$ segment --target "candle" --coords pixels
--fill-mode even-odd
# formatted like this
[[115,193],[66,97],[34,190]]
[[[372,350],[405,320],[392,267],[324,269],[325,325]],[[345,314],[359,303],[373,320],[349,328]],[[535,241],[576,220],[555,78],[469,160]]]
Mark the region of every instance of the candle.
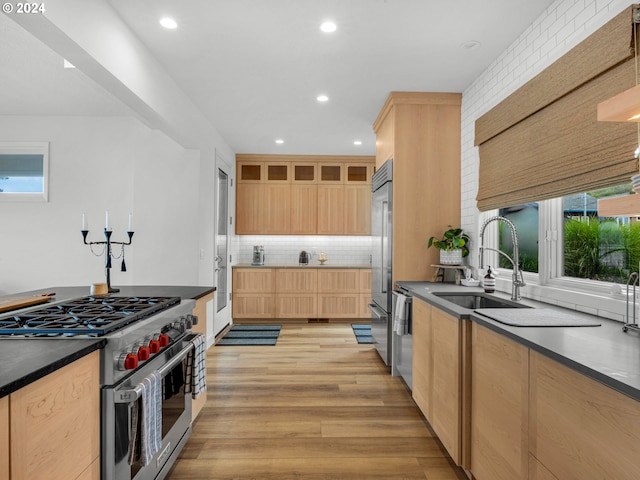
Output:
[[128,226],[128,230],[129,232],[133,231],[132,226],[132,217],[133,217],[132,213],[129,213]]
[[109,231],[110,230],[109,219],[109,213],[110,212],[106,211],[105,222],[105,230]]
[[82,214],[82,230],[85,231],[87,230],[86,225],[86,217],[84,211]]

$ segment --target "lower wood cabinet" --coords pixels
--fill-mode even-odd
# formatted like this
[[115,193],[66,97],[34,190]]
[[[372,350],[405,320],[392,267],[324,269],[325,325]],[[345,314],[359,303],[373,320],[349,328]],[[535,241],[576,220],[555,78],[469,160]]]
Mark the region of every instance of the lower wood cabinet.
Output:
[[529,352],[527,348],[474,322],[472,326],[472,342],[471,365],[472,376],[471,445],[471,471],[477,480],[524,480],[528,478],[528,388]]
[[640,402],[624,395],[532,350],[530,356],[530,401],[529,405],[530,421],[530,480],[560,479],[577,480],[615,479],[620,480],[637,480],[640,476]]
[[434,307],[414,296],[412,313],[413,317],[413,332],[412,336],[413,344],[412,373],[412,395],[414,400],[427,420],[432,417],[432,392],[433,374],[431,312]]
[[[100,480],[100,407],[99,352],[96,351],[22,388],[9,396],[10,410],[10,480],[57,479],[85,479]],[[5,414],[0,405],[0,417]],[[2,448],[3,456],[7,450]]]
[[276,292],[275,296],[276,312],[276,317],[281,318],[316,318],[318,313],[317,285],[318,281],[317,269],[276,269]]
[[248,268],[233,268],[233,318],[298,318],[303,319],[330,318],[369,318],[368,304],[371,296],[371,270],[355,268],[342,269],[329,267],[279,268]]
[[[193,327],[193,331],[204,334],[206,339],[207,331],[207,303],[214,300],[214,291],[196,300],[196,303],[193,314],[198,317],[198,324]],[[205,389],[192,403],[192,419],[195,420],[205,404],[207,396],[207,392]]]
[[412,375],[413,385],[412,396],[455,463],[468,469],[470,440],[469,431],[463,421],[468,420],[470,377],[467,371],[469,364],[465,356],[468,352],[468,335],[464,331],[470,329],[470,322],[456,318],[414,297],[413,302],[413,354]]
[[9,480],[9,460],[10,456],[9,445],[9,396],[0,398],[0,480]]
[[247,268],[234,268],[232,272],[233,291],[232,300],[232,314],[234,318],[273,318],[275,315],[275,269],[271,268],[258,268],[251,267]]

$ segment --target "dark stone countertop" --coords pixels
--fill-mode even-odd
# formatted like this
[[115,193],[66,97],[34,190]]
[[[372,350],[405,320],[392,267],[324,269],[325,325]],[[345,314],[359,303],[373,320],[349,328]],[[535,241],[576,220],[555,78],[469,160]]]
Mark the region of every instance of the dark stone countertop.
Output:
[[[0,398],[5,396],[104,346],[106,342],[102,338],[88,339],[27,339],[9,338],[0,336]],[[124,296],[177,296],[187,299],[198,299],[215,291],[215,287],[181,286],[122,286],[120,292],[113,294]],[[89,287],[55,287],[0,297],[4,299],[53,292],[57,293],[50,303],[61,302],[89,295]],[[43,305],[37,305],[24,310],[39,308]],[[12,312],[8,312],[1,315],[7,315]]]
[[[468,319],[507,337],[515,341],[636,400],[640,401],[640,335],[636,332],[622,332],[622,323],[524,298],[520,303],[536,308],[545,308],[600,321],[602,326],[596,327],[517,327],[506,325],[475,313],[471,310],[457,306],[430,293],[433,292],[483,292],[483,288],[458,286],[451,284],[424,282],[396,282],[409,290],[413,296],[421,299],[460,319]],[[510,295],[498,292],[490,295],[509,300]]]

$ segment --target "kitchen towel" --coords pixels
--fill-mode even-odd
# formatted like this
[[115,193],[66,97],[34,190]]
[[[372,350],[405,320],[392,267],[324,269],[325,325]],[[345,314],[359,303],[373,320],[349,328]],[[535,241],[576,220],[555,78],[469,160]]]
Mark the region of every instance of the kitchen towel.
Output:
[[192,366],[192,373],[191,377],[192,385],[192,398],[197,399],[202,392],[206,391],[206,343],[204,335],[201,334],[193,340],[194,346],[194,354]]
[[394,295],[396,300],[394,313],[393,326],[393,332],[399,335],[406,335],[408,332],[408,327],[406,307],[406,297],[403,295]]
[[142,399],[141,440],[141,463],[144,467],[152,461],[154,455],[160,450],[162,442],[162,379],[160,375],[154,372],[147,376],[141,383],[142,390],[141,395]]

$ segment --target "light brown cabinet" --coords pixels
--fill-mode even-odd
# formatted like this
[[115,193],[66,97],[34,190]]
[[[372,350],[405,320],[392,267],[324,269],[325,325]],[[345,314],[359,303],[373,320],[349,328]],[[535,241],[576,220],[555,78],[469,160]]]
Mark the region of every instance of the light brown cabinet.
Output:
[[359,318],[360,314],[360,271],[357,269],[335,269],[320,269],[318,272],[318,316],[321,318]]
[[360,277],[359,281],[360,291],[359,297],[360,301],[360,308],[359,310],[360,314],[360,318],[371,318],[371,313],[368,307],[372,302],[372,269],[360,269]]
[[431,264],[439,263],[437,249],[424,249],[430,235],[439,235],[451,225],[458,225],[460,221],[460,169],[461,155],[460,118],[461,93],[391,92],[373,125],[376,136],[376,166],[380,167],[387,159],[393,159],[393,282],[429,279],[432,274]]
[[464,331],[470,329],[469,321],[458,319],[414,297],[413,304],[413,357],[412,374],[413,388],[412,392],[414,399],[456,464],[468,468],[470,440],[468,429],[464,427],[464,420],[468,419],[470,378],[465,356],[468,352],[468,335]]
[[412,395],[414,400],[428,421],[432,416],[432,386],[433,380],[432,339],[431,314],[433,307],[429,304],[415,297],[414,296],[412,313],[413,317],[412,327],[413,331],[412,335],[413,343],[412,372]]
[[234,268],[232,272],[233,295],[232,296],[232,314],[234,318],[273,318],[275,314],[275,269],[269,268]]
[[9,396],[0,398],[0,480],[9,480],[9,457],[10,459],[9,450]]
[[317,285],[317,269],[276,269],[276,317],[281,318],[316,318],[318,310]]
[[371,178],[374,167],[374,157],[324,156],[294,156],[236,155],[238,177],[236,197],[236,234],[291,234],[370,235]]
[[[9,396],[10,410],[10,480],[43,478],[100,480],[100,409],[99,352],[96,351],[22,388]],[[0,415],[4,415],[0,406]]]
[[[196,300],[196,302],[193,314],[198,317],[198,323],[193,327],[193,331],[202,334],[206,336],[207,332],[207,303],[214,300],[214,292],[212,292]],[[192,403],[192,419],[195,420],[199,414],[203,407],[207,397],[207,393],[205,389]]]
[[471,368],[472,374],[471,449],[471,471],[477,480],[526,480],[528,476],[528,427],[529,353],[527,348],[503,336],[473,322],[472,329],[472,339]]
[[316,267],[311,266],[300,268],[269,268],[241,267],[233,269],[233,318],[288,318],[292,319],[341,318],[367,318],[371,315],[362,303],[370,298],[371,280],[371,270],[354,268],[344,269],[328,267]]
[[640,478],[640,467],[638,461],[640,438],[640,402],[624,395],[557,362],[531,350],[530,358],[529,419],[530,479],[535,480],[557,479],[579,480],[613,479],[620,480],[634,480]]

